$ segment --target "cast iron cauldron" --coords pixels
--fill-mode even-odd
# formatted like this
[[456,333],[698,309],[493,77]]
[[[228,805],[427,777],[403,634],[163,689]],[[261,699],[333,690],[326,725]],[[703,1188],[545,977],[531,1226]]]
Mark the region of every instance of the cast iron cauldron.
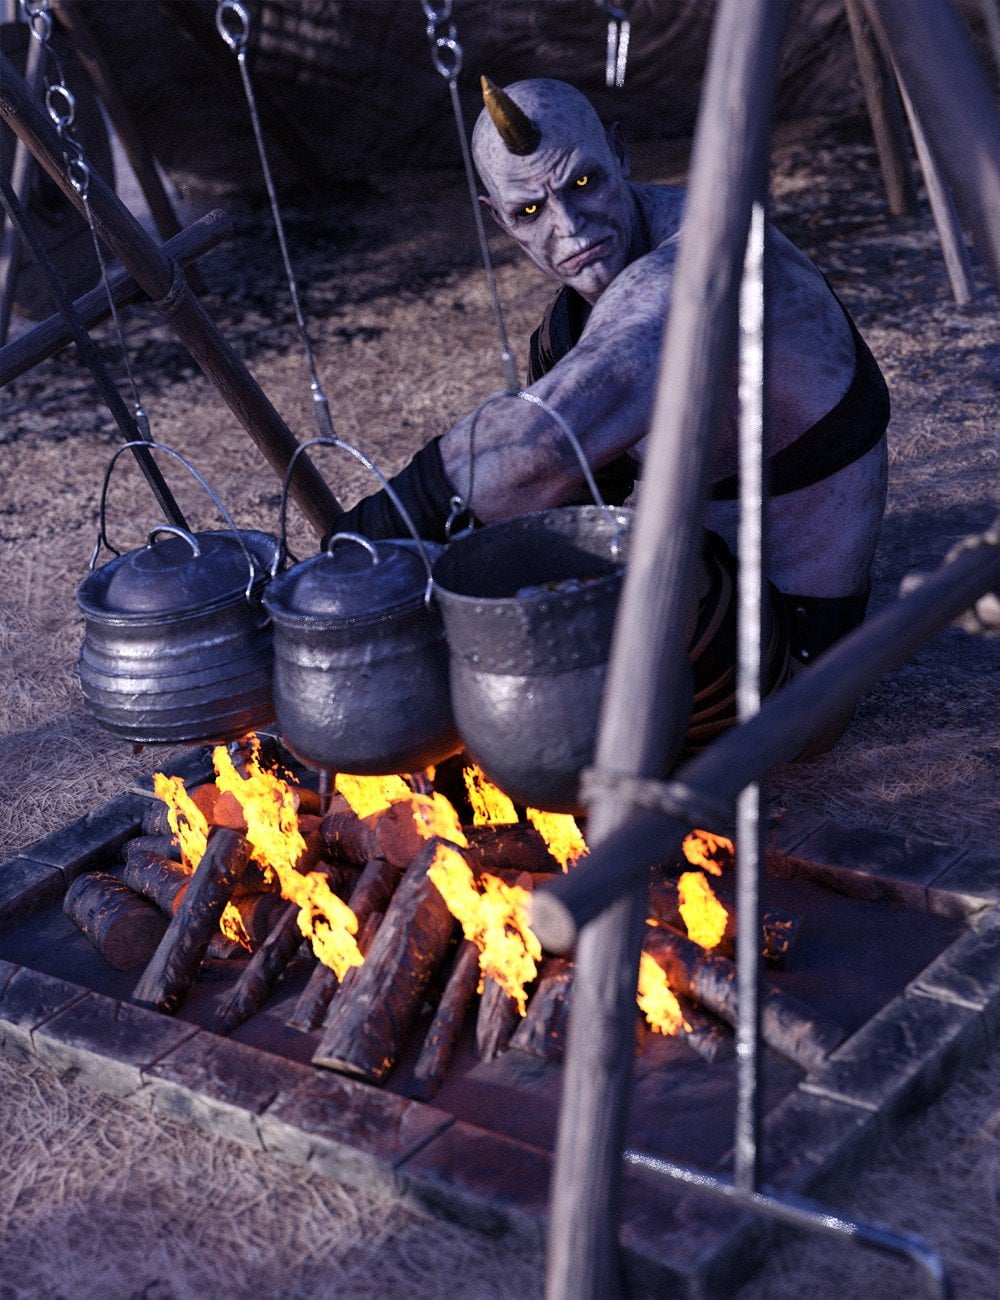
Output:
[[[325,550],[274,577],[264,598],[274,631],[274,701],[279,730],[286,745],[300,759],[313,766],[362,775],[418,771],[456,752],[462,746],[452,718],[448,676],[448,656],[441,619],[430,597],[431,560],[442,549],[419,539],[412,527],[413,539],[372,541],[351,532],[333,536]],[[394,495],[379,472],[357,449],[339,439],[317,438],[301,445],[296,454],[316,445],[340,446],[362,461]],[[294,464],[292,460],[283,497],[280,533],[284,545],[287,486]]]
[[602,506],[565,506],[489,525],[454,539],[433,566],[434,588],[448,637],[452,702],[457,726],[468,750],[488,775],[516,801],[551,811],[583,812],[578,796],[579,774],[592,760],[614,619],[621,588],[633,511]]
[[[278,552],[277,538],[262,532],[234,528],[228,531],[192,533],[170,524],[152,529],[147,544],[92,570],[78,587],[77,600],[87,623],[77,671],[88,712],[114,734],[139,743],[214,742],[234,739],[274,720],[270,683],[273,657],[270,630],[261,597]],[[128,443],[117,451],[108,467],[101,496],[99,546],[105,539],[105,503],[111,468]],[[158,444],[155,449],[173,456],[186,466],[219,503],[200,475],[176,453]]]

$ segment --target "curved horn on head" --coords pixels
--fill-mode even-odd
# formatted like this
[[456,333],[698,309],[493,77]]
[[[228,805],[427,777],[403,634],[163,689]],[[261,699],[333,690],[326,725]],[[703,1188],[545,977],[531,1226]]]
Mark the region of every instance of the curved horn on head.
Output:
[[537,149],[541,138],[540,132],[533,122],[505,91],[497,86],[486,76],[481,76],[481,84],[484,104],[508,151],[519,156],[529,155]]

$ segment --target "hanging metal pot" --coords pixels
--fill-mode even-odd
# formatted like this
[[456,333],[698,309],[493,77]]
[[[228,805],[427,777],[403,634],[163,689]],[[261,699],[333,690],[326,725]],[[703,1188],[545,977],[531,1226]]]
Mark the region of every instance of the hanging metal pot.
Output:
[[[270,630],[261,597],[278,553],[278,539],[261,531],[239,530],[201,475],[180,454],[157,444],[155,450],[172,456],[188,469],[208,493],[230,525],[229,530],[192,533],[170,524],[153,528],[144,547],[120,555],[107,541],[105,529],[107,489],[114,464],[131,443],[119,448],[108,465],[101,494],[99,536],[89,574],[78,587],[77,600],[87,627],[77,667],[86,707],[98,722],[118,736],[139,743],[218,742],[236,738],[274,720],[271,692],[272,647]],[[116,558],[100,567],[94,567],[102,545],[115,552]]]
[[[336,534],[322,552],[274,577],[264,598],[274,629],[274,698],[278,726],[285,744],[298,758],[313,766],[363,775],[418,771],[456,752],[462,746],[452,718],[448,678],[448,657],[442,624],[430,596],[431,563],[441,549],[420,539],[386,479],[357,449],[335,438],[316,438],[297,450],[325,444],[347,450],[366,465],[388,491],[414,535],[412,540],[371,541],[353,533]],[[288,477],[281,507],[280,537],[283,550]]]
[[613,625],[623,577],[633,510],[604,506],[577,441],[557,412],[530,393],[517,395],[543,408],[554,418],[574,446],[598,505],[559,507],[488,525],[454,538],[433,566],[434,588],[448,637],[452,702],[457,726],[469,752],[488,776],[517,802],[551,811],[583,813],[578,794],[579,772],[592,761]]

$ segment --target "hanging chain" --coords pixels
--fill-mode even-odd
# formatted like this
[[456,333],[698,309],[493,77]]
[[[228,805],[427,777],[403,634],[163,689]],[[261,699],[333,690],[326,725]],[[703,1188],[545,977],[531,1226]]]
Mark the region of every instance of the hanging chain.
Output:
[[107,264],[89,201],[91,170],[82,145],[72,131],[76,116],[76,101],[67,84],[62,62],[51,42],[52,20],[48,0],[20,0],[21,12],[34,38],[40,45],[49,60],[47,66],[55,68],[57,81],[46,75],[45,107],[56,129],[63,149],[67,177],[82,203],[101,276],[101,280],[120,347],[122,360],[131,392],[134,418],[141,438],[146,441],[154,441],[150,432],[149,421],[141,401],[130,362],[120,318],[109,280]]
[[297,284],[288,249],[283,220],[266,151],[256,100],[247,64],[247,50],[251,23],[249,11],[240,0],[219,0],[216,11],[216,27],[221,37],[236,56],[281,253],[286,277],[298,328],[310,375],[310,385],[317,424],[322,437],[336,438],[327,396],[317,370],[314,353],[303,313]]
[[510,346],[505,326],[477,190],[474,168],[462,114],[457,84],[463,61],[463,53],[452,18],[452,0],[419,0],[427,20],[426,31],[435,68],[448,85],[481,254],[487,279],[500,348],[502,373],[506,389],[513,395],[520,390],[516,359]]
[[606,87],[611,88],[622,88],[624,84],[630,37],[630,23],[627,12],[619,6],[604,0],[596,0],[597,5],[608,17],[606,64]]

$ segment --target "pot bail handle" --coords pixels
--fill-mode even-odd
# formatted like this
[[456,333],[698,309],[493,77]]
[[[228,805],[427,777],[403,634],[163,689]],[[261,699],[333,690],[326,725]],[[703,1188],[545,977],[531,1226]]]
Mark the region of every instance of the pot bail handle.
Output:
[[156,527],[149,534],[147,540],[147,547],[153,546],[158,535],[165,533],[179,537],[187,542],[191,547],[194,558],[202,555],[202,549],[195,535],[180,526],[168,525],[164,524]]
[[[389,497],[416,545],[418,553],[427,573],[427,585],[425,591],[425,602],[429,602],[433,584],[431,559],[410,515],[393,487],[377,467],[354,445],[335,436],[313,438],[299,445],[290,459],[283,484],[279,516],[279,545],[272,567],[272,577],[279,571],[287,553],[286,529],[289,487],[297,457],[308,449],[317,446],[331,446],[346,451],[352,455],[372,473]],[[334,534],[331,542],[339,536],[350,537],[356,540],[363,540],[359,534],[345,532],[341,534]]]
[[377,549],[372,541],[360,534],[353,532],[346,531],[332,535],[325,548],[325,554],[331,554],[335,543],[343,541],[351,541],[360,545],[370,553],[374,567],[380,563],[380,558]]
[[473,413],[469,433],[469,481],[465,501],[458,495],[452,498],[452,509],[445,529],[450,534],[450,527],[461,514],[467,512],[471,514],[471,501],[474,473],[475,434],[480,414],[487,406],[502,399],[515,397],[538,407],[551,417],[566,437],[579,463],[586,483],[595,503],[603,512],[612,530],[613,536],[611,555],[614,560],[618,558],[623,530],[619,521],[604,499],[578,439],[562,415],[543,399],[526,390],[522,389],[514,393],[499,391],[492,393],[479,404]]
[[[247,562],[249,574],[244,596],[249,601],[258,570],[229,511],[199,471],[182,455],[164,444],[142,440],[123,443],[113,454],[106,468],[100,496],[98,537],[91,556],[89,569],[95,569],[102,545],[117,557],[122,553],[111,545],[106,536],[106,514],[107,494],[113,467],[122,453],[132,448],[143,447],[151,454],[155,451],[167,454],[188,470],[205,491],[226,521]],[[200,548],[194,536],[172,525],[163,524],[152,531],[147,546],[158,531],[173,532],[191,541],[196,548],[195,553],[200,554]]]

